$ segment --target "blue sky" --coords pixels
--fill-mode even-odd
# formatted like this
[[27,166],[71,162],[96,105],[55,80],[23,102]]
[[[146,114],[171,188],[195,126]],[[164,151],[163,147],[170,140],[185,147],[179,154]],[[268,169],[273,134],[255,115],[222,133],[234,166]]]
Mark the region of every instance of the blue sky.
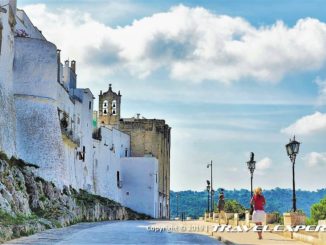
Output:
[[325,188],[326,152],[325,146],[326,126],[326,7],[325,1],[281,0],[172,1],[78,1],[50,1],[20,0],[17,5],[26,11],[35,25],[41,29],[46,38],[56,44],[65,58],[76,59],[80,87],[90,87],[96,97],[100,89],[105,90],[111,82],[114,90],[122,90],[122,113],[125,118],[140,113],[147,118],[164,118],[172,128],[171,190],[203,190],[210,173],[205,165],[212,159],[214,163],[215,188],[222,187],[230,189],[249,188],[249,174],[245,164],[251,151],[256,153],[257,167],[255,174],[255,184],[267,189],[275,187],[291,188],[291,166],[284,147],[294,132],[302,143],[297,165],[297,188],[314,190]]

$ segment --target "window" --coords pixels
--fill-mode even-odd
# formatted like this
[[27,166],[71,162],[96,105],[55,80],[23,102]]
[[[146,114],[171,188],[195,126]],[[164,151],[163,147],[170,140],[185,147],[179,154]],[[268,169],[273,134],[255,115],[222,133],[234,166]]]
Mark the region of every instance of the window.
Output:
[[107,115],[108,113],[108,101],[106,100],[105,99],[102,106],[103,110],[103,115]]
[[117,174],[117,187],[121,188],[120,187],[120,173],[118,170],[116,176]]
[[125,151],[125,157],[129,156],[128,155],[128,148],[126,148]]
[[79,157],[79,160],[83,160],[81,161],[85,162],[85,146],[83,146],[83,150],[81,153],[80,151],[77,153]]
[[2,36],[3,26],[1,22],[1,18],[0,20],[0,54],[1,54],[2,40]]
[[116,100],[113,100],[112,103],[112,115],[116,115],[116,109],[117,105],[116,104]]
[[92,108],[92,103],[93,102],[89,101],[89,110],[93,109]]
[[108,108],[108,101],[106,100],[104,100],[103,104],[103,108]]

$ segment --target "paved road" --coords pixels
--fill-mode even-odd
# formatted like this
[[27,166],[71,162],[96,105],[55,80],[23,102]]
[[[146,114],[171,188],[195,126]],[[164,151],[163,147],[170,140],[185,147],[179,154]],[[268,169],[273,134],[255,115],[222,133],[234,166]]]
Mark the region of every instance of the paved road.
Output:
[[148,231],[146,227],[154,223],[146,221],[109,221],[111,222],[87,223],[83,223],[60,229],[54,229],[45,231],[31,236],[10,241],[8,244],[40,244],[44,245],[55,244],[59,245],[88,244],[157,244],[155,245],[164,244],[221,244],[217,240],[204,235],[190,234]]

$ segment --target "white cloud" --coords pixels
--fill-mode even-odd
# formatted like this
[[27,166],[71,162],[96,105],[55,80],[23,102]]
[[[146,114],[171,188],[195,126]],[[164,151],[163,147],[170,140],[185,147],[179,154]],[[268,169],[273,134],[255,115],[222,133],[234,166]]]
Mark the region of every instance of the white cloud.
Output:
[[181,5],[171,8],[168,12],[160,13],[134,21],[131,25],[114,28],[105,25],[95,20],[87,13],[74,10],[62,10],[58,12],[49,11],[45,5],[40,4],[23,7],[37,27],[43,31],[48,40],[53,41],[63,52],[63,56],[73,58],[80,62],[79,77],[84,81],[105,79],[109,74],[126,71],[137,78],[147,77],[159,69],[165,69],[172,79],[191,81],[213,80],[224,83],[229,83],[246,78],[254,79],[259,81],[276,82],[288,73],[321,69],[326,62],[326,24],[314,19],[308,18],[299,20],[293,27],[287,27],[282,22],[278,22],[271,26],[254,27],[244,19],[221,15],[216,15],[203,8],[189,8]]
[[325,166],[326,166],[326,153],[324,153],[312,152],[308,154],[304,157],[305,162],[306,160],[306,165],[310,167]]
[[325,105],[326,103],[326,79],[322,80],[324,79],[317,78],[315,81],[316,85],[317,84],[319,88],[319,95],[317,100],[317,104],[320,105]]
[[272,164],[272,160],[270,158],[266,157],[262,159],[256,163],[256,169],[259,170],[265,170],[270,168]]
[[314,114],[305,116],[299,119],[294,123],[287,127],[281,130],[281,132],[290,135],[308,135],[313,133],[326,131],[326,113],[315,112]]

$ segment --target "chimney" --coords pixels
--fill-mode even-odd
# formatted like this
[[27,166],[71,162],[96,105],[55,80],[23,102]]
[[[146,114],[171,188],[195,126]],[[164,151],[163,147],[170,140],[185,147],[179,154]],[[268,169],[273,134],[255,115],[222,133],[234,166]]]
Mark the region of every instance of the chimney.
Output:
[[68,67],[69,67],[69,60],[65,60],[65,66]]
[[17,0],[9,0],[8,4],[10,5],[14,13],[13,12],[14,16],[16,15],[17,7]]
[[77,61],[73,60],[71,62],[71,67],[72,71],[76,74],[76,62]]
[[137,119],[140,119],[140,113],[137,113]]
[[57,64],[60,64],[61,60],[61,54],[60,56],[61,50],[59,49],[57,49]]
[[61,50],[59,49],[57,49],[57,82],[61,83],[60,82],[60,74],[61,60],[61,55],[60,57]]
[[102,95],[102,90],[100,90],[100,95]]
[[112,84],[109,84],[109,91],[112,91]]

